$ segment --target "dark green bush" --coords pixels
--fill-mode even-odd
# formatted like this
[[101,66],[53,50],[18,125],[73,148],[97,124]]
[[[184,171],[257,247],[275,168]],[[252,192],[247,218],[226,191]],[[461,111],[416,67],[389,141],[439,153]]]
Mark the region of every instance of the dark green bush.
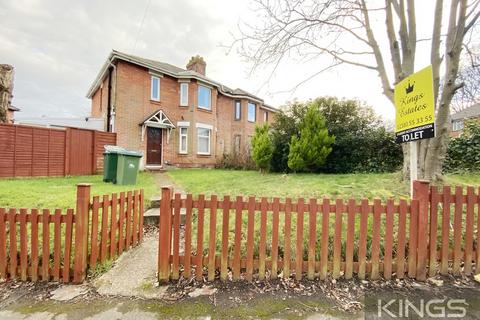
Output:
[[444,165],[444,172],[463,172],[480,171],[480,124],[475,120],[465,122],[465,127],[463,132],[459,137],[450,139],[448,147],[447,154]]
[[275,115],[275,121],[272,127],[272,138],[274,149],[271,166],[271,170],[279,172],[289,172],[288,159],[291,137],[299,134],[301,121],[304,117],[309,106],[316,108],[320,111],[325,119],[329,134],[335,136],[335,140],[332,146],[332,151],[328,156],[325,163],[319,171],[330,173],[379,172],[389,172],[398,170],[403,162],[403,157],[401,146],[395,143],[393,132],[386,130],[381,118],[375,115],[372,109],[363,105],[355,100],[343,100],[333,97],[322,97],[306,103],[294,102],[288,105]]

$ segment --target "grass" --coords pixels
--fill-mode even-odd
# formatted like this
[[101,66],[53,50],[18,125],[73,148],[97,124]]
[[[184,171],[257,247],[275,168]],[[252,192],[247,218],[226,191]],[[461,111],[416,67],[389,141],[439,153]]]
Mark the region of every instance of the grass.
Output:
[[115,185],[111,183],[104,183],[101,175],[60,177],[0,179],[0,207],[29,208],[48,208],[50,209],[59,208],[63,210],[69,208],[75,208],[76,200],[76,185],[79,183],[88,183],[92,184],[91,191],[91,195],[100,195],[109,194],[116,192],[144,189],[145,199],[148,201],[152,195],[159,192],[151,173],[141,172],[138,177],[136,185]]
[[[67,208],[71,208],[75,209],[76,201],[76,185],[79,183],[91,183],[91,196],[109,194],[116,192],[144,189],[145,201],[145,205],[147,206],[152,195],[158,193],[158,189],[153,177],[150,173],[142,172],[138,176],[136,185],[115,185],[111,183],[104,183],[102,175],[84,176],[31,178],[26,178],[4,179],[0,180],[0,207],[23,208],[55,209],[57,208],[62,209],[64,214]],[[96,268],[89,271],[89,277],[96,277],[107,271],[111,268],[113,262],[109,260],[102,264],[98,264]],[[53,253],[54,247],[54,225],[50,223],[50,252]],[[60,242],[64,243],[66,226],[62,223],[60,231],[62,241]],[[17,243],[20,244],[20,227],[17,223]],[[27,224],[27,238],[31,237],[30,224]],[[38,232],[38,238],[42,240],[43,232],[41,228]],[[32,252],[30,240],[27,245],[28,253]],[[42,258],[42,252],[39,248],[39,257]],[[50,259],[53,263],[53,254],[51,254]],[[71,260],[73,258],[74,249],[73,247]],[[101,223],[101,215],[99,218],[99,226]],[[9,245],[9,238],[7,241],[7,249]],[[100,235],[100,227],[98,232]]]
[[216,194],[220,196],[225,194],[234,195],[251,195],[282,198],[287,197],[321,198],[325,196],[333,198],[341,197],[345,199],[352,198],[366,198],[371,199],[375,198],[386,199],[391,197],[396,198],[406,198],[408,194],[408,186],[400,181],[399,173],[375,174],[288,174],[274,173],[264,174],[254,171],[215,170],[207,169],[180,169],[168,172],[171,177],[188,192],[195,194]]
[[[293,198],[293,203],[299,197],[320,199],[324,197],[348,199],[353,198],[357,200],[364,198],[370,199],[379,198],[383,201],[389,198],[409,198],[407,183],[400,181],[400,173],[372,174],[346,174],[342,175],[326,174],[282,174],[272,173],[263,175],[253,171],[243,171],[200,169],[181,169],[168,172],[174,181],[195,197],[202,193],[207,195],[216,194],[220,200],[226,195],[234,196],[239,195],[247,196],[251,195],[268,197]],[[480,185],[480,174],[457,174],[445,176],[445,183],[452,185]],[[296,215],[292,215],[291,244],[292,256],[296,253],[295,244],[298,221]],[[260,235],[260,228],[259,215],[255,215],[255,240],[254,255],[258,256],[258,246]],[[245,255],[246,241],[247,215],[245,211],[242,217],[242,255]],[[371,234],[373,217],[369,214],[367,241],[367,259],[371,254]],[[321,232],[321,216],[317,215],[317,229],[316,254],[319,259]],[[335,215],[331,213],[329,221],[329,249],[332,249]],[[308,214],[305,214],[303,239],[304,243],[304,258],[307,254]],[[229,223],[229,243],[233,243],[235,232],[234,220],[232,214]],[[383,239],[385,232],[385,216],[382,214],[381,231],[381,248],[380,257],[383,258]],[[272,217],[268,214],[267,223],[267,239],[271,239],[272,225]],[[345,251],[346,218],[344,216],[342,230],[342,251]],[[359,215],[355,221],[355,243],[359,242]],[[209,210],[205,211],[204,229],[209,231]],[[206,255],[210,235],[204,231],[204,250]],[[195,239],[198,226],[197,218],[194,214],[193,228],[192,232]],[[283,232],[280,232],[280,254],[283,254],[284,242]],[[219,253],[221,240],[220,232],[217,232],[216,239],[217,252]],[[222,226],[221,217],[217,211],[217,230],[221,230]],[[284,228],[284,216],[280,214],[280,231]],[[396,239],[398,226],[395,216],[394,229],[394,239]],[[441,243],[441,225],[439,220],[439,246]],[[271,247],[267,242],[267,257],[270,253]],[[196,251],[196,239],[192,244]],[[358,254],[356,244],[354,254]],[[329,258],[334,253],[329,250]],[[407,239],[409,225],[407,220]],[[229,247],[230,255],[233,247]],[[453,209],[451,218],[453,222]]]
[[[250,195],[283,198],[287,197],[296,198],[300,197],[309,198],[321,198],[325,197],[349,199],[353,198],[358,200],[364,198],[371,199],[378,198],[384,200],[391,198],[397,199],[409,198],[409,186],[401,180],[400,173],[360,174],[285,174],[277,173],[261,174],[255,171],[245,171],[201,169],[179,169],[167,173],[189,193],[210,195],[215,194],[221,197],[226,194],[233,196],[240,195],[248,196]],[[480,185],[480,173],[446,175],[445,184],[456,185]]]

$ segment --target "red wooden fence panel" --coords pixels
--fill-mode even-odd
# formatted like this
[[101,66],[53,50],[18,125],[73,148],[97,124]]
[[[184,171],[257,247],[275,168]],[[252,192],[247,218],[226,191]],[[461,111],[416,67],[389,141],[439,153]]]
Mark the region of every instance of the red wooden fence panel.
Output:
[[[119,222],[126,219],[128,215],[123,215],[117,219],[115,214],[118,203],[118,195],[104,196],[101,203],[97,195],[90,200],[90,186],[81,184],[77,188],[77,201],[82,205],[77,205],[77,211],[74,215],[74,209],[61,210],[0,208],[0,279],[15,279],[37,281],[81,282],[85,278],[87,268],[95,268],[98,262],[102,262],[108,258],[112,259],[118,254]],[[143,213],[138,210],[132,210],[131,218],[135,227],[131,226],[134,230],[143,232]],[[143,190],[133,192],[135,196],[130,198],[130,208],[142,208]],[[87,211],[85,220],[87,224],[79,226],[80,219],[78,212]],[[90,253],[84,260],[83,252]],[[134,245],[138,244],[137,240]]]
[[[159,280],[179,279],[183,264],[183,276],[191,277],[190,268],[195,268],[197,280],[203,279],[205,263],[208,281],[215,280],[215,272],[219,269],[220,279],[226,280],[229,268],[235,281],[242,277],[247,280],[273,278],[281,271],[286,279],[294,275],[299,280],[306,274],[309,279],[343,276],[348,279],[357,274],[359,278],[377,279],[382,276],[387,279],[406,276],[424,281],[427,273],[432,277],[438,271],[446,273],[452,261],[454,275],[461,271],[459,267],[463,262],[465,275],[472,274],[474,264],[478,262],[478,245],[474,239],[474,221],[480,221],[477,208],[480,198],[470,186],[465,196],[461,187],[452,195],[448,186],[441,192],[419,181],[416,185],[416,198],[409,201],[401,200],[396,204],[391,198],[382,203],[378,198],[371,202],[365,199],[358,203],[352,198],[347,202],[337,198],[334,203],[326,198],[320,203],[315,199],[310,199],[307,204],[302,197],[295,202],[288,198],[283,202],[277,198],[273,199],[237,196],[233,202],[230,196],[224,196],[222,200],[213,195],[208,200],[201,194],[196,201],[190,193],[184,201],[179,195],[162,197],[161,204],[160,229]],[[181,210],[185,207],[185,252],[181,252],[180,221]],[[453,240],[453,254],[450,250],[449,241],[450,216],[454,217]],[[437,228],[441,224],[441,244],[437,245]],[[229,232],[234,232],[232,247],[230,253]],[[443,210],[438,210],[439,203],[443,203]],[[229,225],[233,218],[234,226],[231,230]],[[221,218],[216,214],[218,209],[222,212]],[[456,207],[450,208],[451,199]],[[461,226],[464,217],[466,226]],[[217,233],[221,241],[217,244]],[[308,232],[304,228],[304,224],[308,226]],[[476,239],[480,237],[477,230]],[[195,220],[198,226],[193,226]],[[209,227],[204,229],[206,223]]]
[[0,177],[43,176],[84,175],[93,174],[103,169],[103,153],[104,145],[116,145],[116,133],[74,128],[55,129],[22,125],[0,124],[0,169]]

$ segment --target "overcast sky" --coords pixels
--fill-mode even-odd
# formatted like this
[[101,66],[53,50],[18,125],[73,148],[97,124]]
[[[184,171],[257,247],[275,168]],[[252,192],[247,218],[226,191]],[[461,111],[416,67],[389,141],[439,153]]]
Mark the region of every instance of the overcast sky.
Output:
[[[223,45],[231,43],[240,21],[254,20],[255,14],[251,10],[253,6],[248,0],[213,0],[193,1],[171,0],[126,0],[108,1],[88,0],[76,1],[54,0],[3,0],[0,12],[0,63],[12,64],[15,68],[15,82],[13,104],[23,110],[15,115],[18,119],[35,116],[88,116],[90,111],[90,101],[85,96],[88,89],[112,49],[166,62],[183,67],[192,55],[201,54],[207,62],[207,76],[234,88],[239,87],[263,97],[267,103],[277,107],[294,98],[305,100],[323,95],[332,95],[363,100],[374,107],[377,112],[389,120],[394,118],[394,109],[381,93],[380,82],[375,72],[349,66],[337,68],[313,79],[292,93],[292,88],[315,70],[325,67],[326,60],[317,60],[306,63],[286,61],[266,87],[262,85],[268,77],[268,72],[260,70],[249,77],[249,65],[233,50],[229,53]],[[430,9],[424,9],[419,27],[431,25]],[[427,56],[420,48],[417,54]],[[421,6],[428,1],[416,1]],[[425,29],[426,35],[432,31]],[[424,60],[423,66],[429,63]]]

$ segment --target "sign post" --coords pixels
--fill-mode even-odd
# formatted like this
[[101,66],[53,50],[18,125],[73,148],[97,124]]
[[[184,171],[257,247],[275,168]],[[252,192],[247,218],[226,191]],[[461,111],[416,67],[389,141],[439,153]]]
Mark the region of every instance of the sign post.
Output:
[[413,181],[418,178],[418,140],[432,138],[435,136],[435,125],[434,127],[435,115],[432,66],[428,66],[404,79],[395,85],[394,96],[396,110],[395,131],[397,143],[409,143],[410,163],[410,187],[411,195],[413,192]]

